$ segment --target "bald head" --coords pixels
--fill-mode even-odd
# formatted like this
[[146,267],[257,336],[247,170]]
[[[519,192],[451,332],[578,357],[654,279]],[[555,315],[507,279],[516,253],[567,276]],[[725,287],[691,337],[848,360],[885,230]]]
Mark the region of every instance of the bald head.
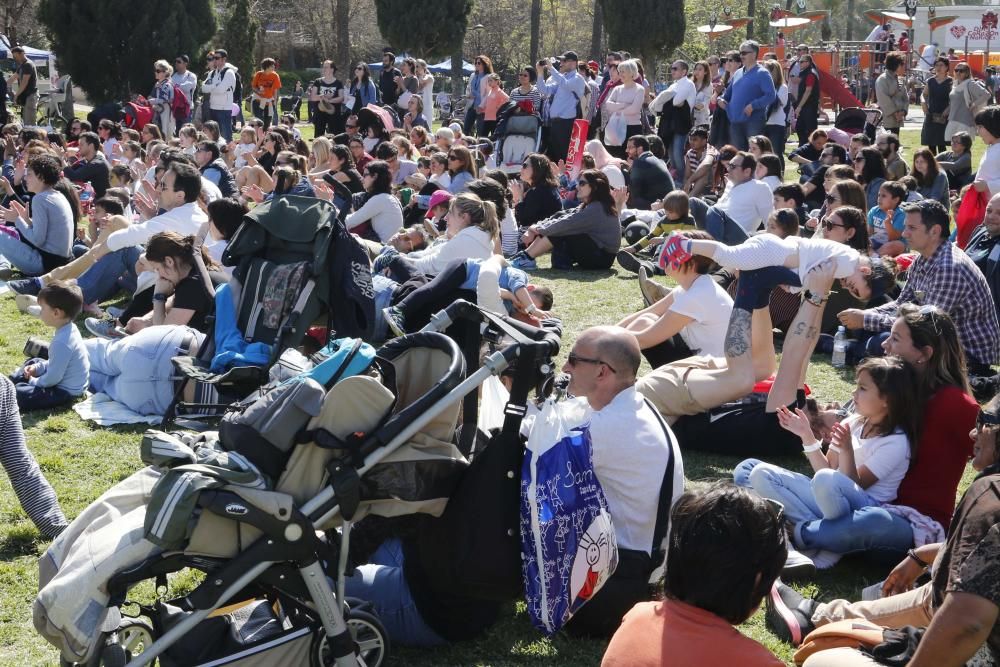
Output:
[[1000,193],[991,197],[988,203],[983,224],[990,238],[1000,236]]
[[623,328],[615,326],[597,326],[585,330],[577,340],[592,346],[600,359],[604,360],[614,368],[619,377],[624,383],[630,384],[634,381],[641,362],[641,351],[635,336]]

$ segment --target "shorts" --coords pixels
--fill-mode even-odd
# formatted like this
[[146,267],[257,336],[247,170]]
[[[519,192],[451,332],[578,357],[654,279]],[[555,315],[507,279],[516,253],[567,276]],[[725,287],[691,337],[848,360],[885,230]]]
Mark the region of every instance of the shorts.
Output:
[[665,417],[673,417],[700,414],[715,406],[703,406],[691,394],[686,378],[693,369],[716,370],[725,368],[724,361],[710,356],[697,356],[659,367],[636,381],[636,389],[644,397]]

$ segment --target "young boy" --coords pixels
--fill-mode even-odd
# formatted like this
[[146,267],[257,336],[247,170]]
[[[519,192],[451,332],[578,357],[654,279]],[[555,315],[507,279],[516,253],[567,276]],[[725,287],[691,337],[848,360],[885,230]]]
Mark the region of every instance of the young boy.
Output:
[[37,296],[38,315],[43,322],[56,330],[49,347],[48,361],[32,357],[10,377],[15,384],[18,406],[22,412],[49,408],[68,403],[85,392],[89,383],[89,359],[80,334],[73,321],[83,308],[83,296],[79,287],[60,281],[53,281],[41,289]]
[[[455,290],[476,290],[483,259],[466,259],[452,262],[432,280],[411,292],[394,306],[384,309],[385,318],[391,329],[396,335],[404,335],[405,331],[419,329],[430,315],[451,303]],[[548,311],[553,303],[551,291],[537,286],[529,290],[527,273],[508,265],[505,260],[499,273],[500,294],[509,312],[524,315],[539,320],[549,317]]]
[[805,205],[805,194],[801,185],[797,183],[779,185],[773,192],[773,201],[775,210],[788,209],[795,211],[799,220],[799,229],[804,231],[808,216],[808,211]]
[[867,220],[872,247],[879,255],[894,257],[906,251],[906,242],[902,238],[902,234],[905,224],[905,214],[900,208],[901,203],[905,200],[907,193],[905,186],[896,181],[886,181],[881,186],[878,194],[877,205],[868,211]]
[[[653,202],[651,211],[647,212],[635,210],[631,212],[638,217],[644,214],[654,216],[653,221],[649,223],[650,231],[636,242],[622,249],[617,256],[618,263],[625,269],[637,274],[641,266],[645,266],[653,274],[654,262],[644,262],[636,257],[637,253],[651,246],[655,247],[662,243],[667,234],[685,225],[694,226],[694,221],[689,212],[689,197],[683,190],[673,190],[665,195],[661,202]],[[628,225],[644,226],[647,222],[644,218]],[[629,228],[626,228],[626,238],[630,237]]]

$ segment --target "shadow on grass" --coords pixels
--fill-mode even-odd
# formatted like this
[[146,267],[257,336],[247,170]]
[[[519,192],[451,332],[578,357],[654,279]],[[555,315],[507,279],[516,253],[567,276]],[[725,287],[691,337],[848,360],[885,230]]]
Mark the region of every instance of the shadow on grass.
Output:
[[22,557],[39,555],[43,539],[35,528],[27,523],[10,527],[4,537],[0,537],[0,561],[7,561]]

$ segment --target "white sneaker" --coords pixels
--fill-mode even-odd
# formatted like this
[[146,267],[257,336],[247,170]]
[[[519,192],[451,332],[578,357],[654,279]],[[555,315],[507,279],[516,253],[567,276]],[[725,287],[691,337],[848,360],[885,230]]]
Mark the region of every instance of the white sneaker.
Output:
[[32,295],[20,294],[15,294],[15,305],[22,314],[28,314],[28,308],[37,305],[37,297]]
[[26,307],[25,312],[29,315],[36,317],[40,317],[41,311],[41,306],[37,305],[30,305]]
[[815,551],[812,560],[817,570],[826,570],[831,568],[837,564],[842,557],[842,554],[827,550],[821,549]]
[[793,548],[789,543],[786,561],[781,574],[781,579],[785,581],[806,578],[815,574],[817,567],[811,556],[812,551],[806,552],[801,552]]

